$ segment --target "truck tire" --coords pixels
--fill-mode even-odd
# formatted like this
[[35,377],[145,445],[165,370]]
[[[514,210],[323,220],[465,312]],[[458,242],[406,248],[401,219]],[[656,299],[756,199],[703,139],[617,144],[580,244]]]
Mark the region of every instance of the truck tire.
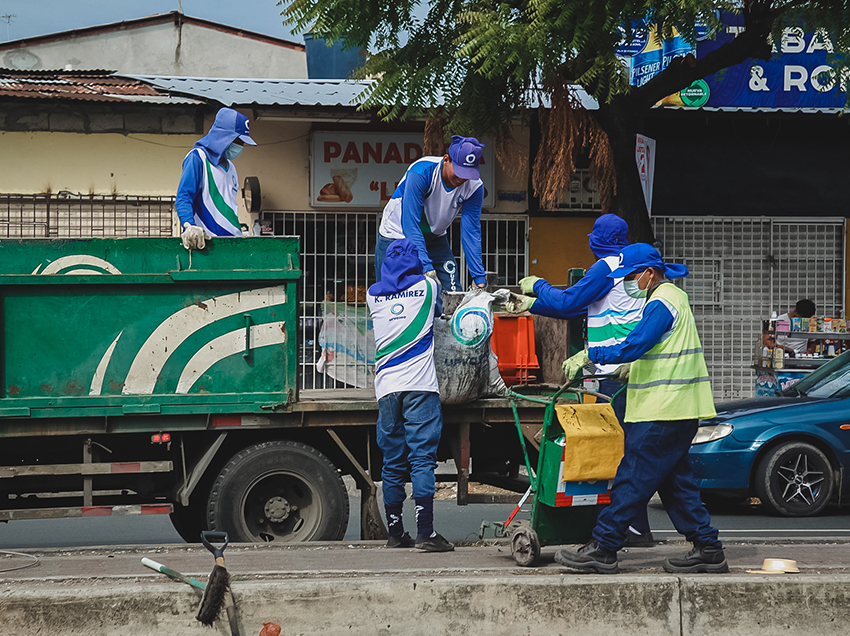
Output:
[[288,441],[272,441],[251,446],[239,452],[225,465],[212,486],[207,505],[207,523],[210,530],[227,532],[232,542],[296,542],[343,539],[349,516],[349,502],[346,489],[338,471],[322,453],[303,443]]

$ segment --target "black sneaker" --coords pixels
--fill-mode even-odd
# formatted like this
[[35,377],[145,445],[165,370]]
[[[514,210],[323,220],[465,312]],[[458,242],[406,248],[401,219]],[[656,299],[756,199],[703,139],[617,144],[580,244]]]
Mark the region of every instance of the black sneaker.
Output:
[[445,552],[454,550],[454,545],[439,534],[435,533],[434,536],[429,537],[418,535],[416,539],[415,546],[417,549],[429,552]]
[[569,568],[584,572],[594,572],[602,574],[615,574],[619,572],[617,556],[616,552],[610,552],[600,549],[595,540],[584,545],[576,552],[565,550],[559,550],[555,555],[555,561],[560,564]]
[[651,532],[640,534],[628,530],[626,539],[623,544],[623,547],[630,548],[647,548],[654,547],[655,541]]
[[391,536],[388,539],[386,546],[388,548],[411,548],[415,546],[415,542],[408,532],[405,532],[401,537]]
[[716,546],[694,547],[687,555],[680,557],[668,557],[663,565],[663,569],[669,573],[727,573],[729,569],[723,548]]

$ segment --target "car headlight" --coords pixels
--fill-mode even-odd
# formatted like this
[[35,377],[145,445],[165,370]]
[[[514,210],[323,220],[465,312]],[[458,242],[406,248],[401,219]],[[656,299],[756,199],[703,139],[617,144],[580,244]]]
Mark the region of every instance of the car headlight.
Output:
[[721,439],[731,434],[733,430],[733,426],[729,424],[718,424],[718,425],[700,426],[692,441],[692,445],[701,444]]

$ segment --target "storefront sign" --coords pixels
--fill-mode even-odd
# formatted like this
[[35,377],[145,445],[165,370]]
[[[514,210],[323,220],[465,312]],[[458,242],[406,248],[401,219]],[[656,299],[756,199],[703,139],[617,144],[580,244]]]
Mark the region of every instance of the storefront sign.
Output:
[[[311,205],[320,208],[363,208],[382,209],[390,198],[409,165],[423,156],[423,137],[418,133],[328,132],[317,132],[313,134],[311,149]],[[495,204],[493,140],[481,138],[484,148],[480,168],[481,177],[485,186],[484,207],[491,207]]]

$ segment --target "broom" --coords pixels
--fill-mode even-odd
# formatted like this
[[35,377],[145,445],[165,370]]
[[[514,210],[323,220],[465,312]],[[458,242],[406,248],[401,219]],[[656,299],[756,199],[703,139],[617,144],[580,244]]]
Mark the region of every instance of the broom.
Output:
[[230,588],[230,577],[225,565],[223,553],[228,544],[228,535],[224,532],[214,532],[206,531],[201,534],[203,545],[215,556],[215,564],[208,580],[196,619],[205,625],[210,626],[219,616],[222,606],[226,608],[232,636],[239,636],[239,631],[235,605]]

